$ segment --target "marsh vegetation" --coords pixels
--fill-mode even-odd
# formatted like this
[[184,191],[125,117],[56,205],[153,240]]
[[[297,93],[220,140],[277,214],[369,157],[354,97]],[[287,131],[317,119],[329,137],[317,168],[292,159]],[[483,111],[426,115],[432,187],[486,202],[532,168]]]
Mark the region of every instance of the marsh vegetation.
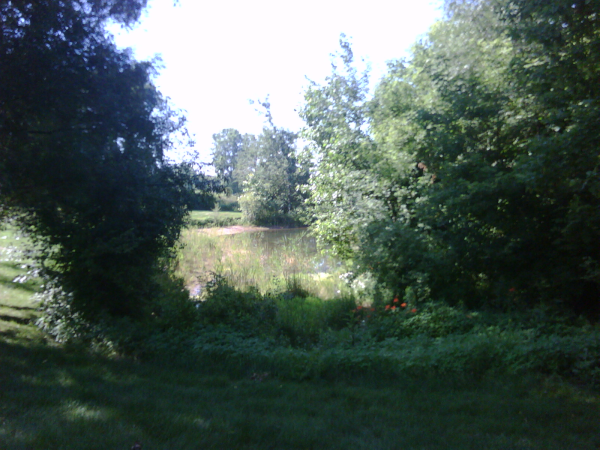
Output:
[[235,288],[244,290],[255,288],[264,294],[271,292],[281,292],[293,286],[317,297],[328,299],[349,294],[348,286],[341,277],[345,272],[344,266],[325,251],[318,251],[315,238],[311,236],[306,228],[286,229],[274,229],[251,227],[218,229],[187,229],[183,234],[181,240],[182,248],[179,255],[177,272],[185,281],[193,295],[199,295],[203,286],[216,276],[225,277]]

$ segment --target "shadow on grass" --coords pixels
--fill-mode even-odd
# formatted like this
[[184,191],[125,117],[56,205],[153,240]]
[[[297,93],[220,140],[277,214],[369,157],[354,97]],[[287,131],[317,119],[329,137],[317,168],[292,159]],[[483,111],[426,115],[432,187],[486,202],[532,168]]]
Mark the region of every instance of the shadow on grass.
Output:
[[16,306],[8,304],[4,304],[0,303],[0,308],[4,307],[12,309],[19,311],[30,311],[34,312],[37,311],[37,308],[29,306]]
[[145,449],[253,448],[269,449],[390,449],[401,448],[424,449],[590,449],[599,444],[597,426],[600,415],[597,394],[561,392],[535,380],[490,380],[476,384],[448,379],[438,379],[432,382],[404,379],[382,383],[285,382],[275,379],[259,381],[222,372],[205,365],[202,369],[110,359],[53,346],[8,344],[0,341],[0,441],[5,449],[129,449],[138,440]]
[[24,325],[28,324],[35,318],[29,318],[21,317],[10,315],[4,315],[0,314],[0,320],[3,321],[13,322]]
[[31,295],[38,291],[39,282],[33,281],[36,279],[29,279],[22,283],[13,281],[16,277],[24,275],[24,270],[17,267],[19,265],[12,262],[0,262],[0,287],[3,286],[8,289],[15,289],[24,291]]

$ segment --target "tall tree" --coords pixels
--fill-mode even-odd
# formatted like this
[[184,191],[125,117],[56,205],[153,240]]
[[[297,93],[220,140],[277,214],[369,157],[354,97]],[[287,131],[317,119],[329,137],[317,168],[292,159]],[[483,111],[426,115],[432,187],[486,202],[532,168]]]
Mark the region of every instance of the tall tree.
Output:
[[233,177],[237,162],[237,158],[243,147],[244,139],[237,129],[223,129],[220,133],[213,134],[212,163],[215,169],[217,176],[225,182],[231,189],[233,193],[240,193],[241,187]]
[[275,224],[288,221],[293,221],[298,218],[292,215],[301,204],[303,199],[298,187],[305,182],[306,174],[299,165],[296,156],[296,134],[287,130],[265,127],[261,133],[244,152],[244,159],[248,165],[248,169],[243,187],[243,194],[240,200],[241,209],[247,219],[253,222],[267,224]]
[[380,191],[378,181],[371,176],[373,167],[378,161],[372,139],[368,133],[368,73],[359,74],[353,65],[354,57],[349,43],[343,35],[340,40],[341,51],[332,63],[332,73],[322,86],[312,81],[305,94],[305,104],[299,113],[306,125],[301,136],[309,142],[303,159],[313,162],[308,188],[315,230],[321,244],[328,245],[340,256],[351,258],[358,239],[357,227],[378,208],[373,203],[377,203],[376,195],[363,195],[367,192]]
[[[358,108],[364,103],[359,95],[347,102],[342,94],[350,79],[332,75],[325,86],[309,89],[304,114],[317,159],[316,178],[311,185],[318,233],[327,238],[332,235],[352,250],[347,253],[391,288],[399,292],[408,286],[418,287],[424,295],[455,302],[506,304],[518,297],[522,304],[557,300],[579,311],[600,311],[600,247],[591,243],[600,241],[598,130],[593,124],[598,115],[599,8],[594,2],[482,0],[447,2],[446,18],[433,27],[426,38],[414,46],[411,60],[393,62],[358,126],[351,124]],[[341,188],[348,179],[358,181],[352,197]],[[365,130],[365,138],[347,139]]]
[[143,306],[163,292],[165,266],[184,221],[188,196],[185,171],[168,163],[164,153],[173,143],[174,134],[182,129],[185,120],[172,110],[154,86],[152,80],[155,70],[153,63],[134,61],[130,52],[118,50],[103,26],[109,18],[129,25],[138,18],[146,0],[118,1],[114,0],[30,1],[0,0],[0,73],[0,202],[20,219],[21,225],[31,232],[42,248],[41,257],[47,273],[72,295],[72,307],[95,320],[102,312],[115,316],[137,316],[148,312]]
[[234,177],[242,187],[243,194],[240,198],[240,206],[247,220],[255,223],[266,224],[279,224],[287,222],[295,222],[299,220],[298,211],[305,199],[299,188],[306,183],[308,175],[306,168],[298,159],[296,146],[297,134],[288,130],[279,128],[274,125],[268,100],[259,103],[264,107],[267,124],[260,135],[243,135],[243,147],[238,157],[238,161]]

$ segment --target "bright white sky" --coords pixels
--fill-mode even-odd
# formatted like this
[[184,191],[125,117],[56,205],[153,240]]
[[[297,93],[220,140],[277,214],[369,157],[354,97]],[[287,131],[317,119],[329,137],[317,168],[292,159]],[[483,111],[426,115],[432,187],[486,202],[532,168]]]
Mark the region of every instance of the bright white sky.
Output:
[[133,48],[137,59],[142,60],[161,54],[164,67],[155,82],[163,94],[169,97],[175,106],[186,111],[189,131],[195,136],[196,148],[203,161],[209,162],[213,135],[225,128],[236,128],[242,133],[260,133],[264,120],[249,101],[269,97],[276,126],[298,131],[303,123],[295,111],[302,102],[307,78],[321,83],[331,70],[330,54],[337,51],[340,32],[351,38],[355,59],[370,62],[374,81],[384,75],[386,61],[406,56],[409,48],[441,15],[441,0],[182,0],[174,7],[173,0],[149,0],[149,6],[140,23],[131,31],[113,28],[118,46]]

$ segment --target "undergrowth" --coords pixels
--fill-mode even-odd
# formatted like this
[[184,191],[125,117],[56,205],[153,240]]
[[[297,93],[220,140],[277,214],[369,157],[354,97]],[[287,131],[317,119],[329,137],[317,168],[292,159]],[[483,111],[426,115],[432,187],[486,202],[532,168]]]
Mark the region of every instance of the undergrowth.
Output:
[[[224,276],[216,276],[207,287],[202,298],[192,302],[171,302],[168,307],[158,308],[156,321],[141,323],[106,323],[84,336],[95,348],[142,358],[178,361],[189,365],[192,360],[227,367],[232,370],[251,369],[256,372],[265,372],[288,380],[347,379],[362,376],[392,379],[402,376],[418,378],[450,375],[478,379],[493,375],[543,374],[561,377],[600,387],[600,330],[573,317],[542,309],[535,309],[519,313],[475,312],[434,302],[414,306],[397,297],[378,307],[359,305],[353,297],[338,298],[325,301],[298,291],[283,291],[264,294],[255,289],[240,290],[233,287]],[[80,328],[72,327],[73,336],[65,336],[64,329],[47,327],[47,331],[68,341],[81,339]]]

